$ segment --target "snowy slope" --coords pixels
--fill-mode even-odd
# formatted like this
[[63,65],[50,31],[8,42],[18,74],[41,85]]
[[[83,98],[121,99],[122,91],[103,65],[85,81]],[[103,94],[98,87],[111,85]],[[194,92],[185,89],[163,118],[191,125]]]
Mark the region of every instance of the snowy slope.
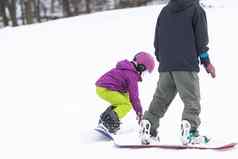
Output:
[[[92,129],[96,126],[100,114],[109,103],[104,102],[96,96],[94,83],[100,75],[115,65],[117,61],[126,58],[131,59],[136,52],[143,50],[153,53],[153,41],[155,22],[162,6],[153,6],[124,10],[111,11],[82,16],[15,28],[5,28],[0,30],[0,142],[0,159],[22,158],[26,159],[39,158],[49,159],[56,158],[70,159],[83,158],[113,158],[128,159],[133,157],[138,159],[151,158],[181,158],[185,159],[196,158],[224,158],[228,159],[237,158],[238,154],[238,149],[224,152],[191,150],[176,151],[156,149],[136,150],[118,149],[112,146],[111,142],[102,140]],[[210,57],[217,70],[217,78],[213,79],[202,69],[200,73],[202,104],[202,117],[201,133],[220,138],[224,138],[238,141],[237,114],[237,92],[238,88],[237,81],[237,70],[238,66],[237,59],[238,21],[237,23],[238,13],[237,8],[209,8],[207,12],[210,38]],[[178,139],[179,127],[183,105],[178,96],[171,105],[166,115],[161,122],[160,132],[162,140]],[[149,106],[159,75],[156,71],[151,76],[147,75],[140,85],[140,97],[145,110]],[[136,129],[135,114],[132,110],[123,121],[123,128]]]

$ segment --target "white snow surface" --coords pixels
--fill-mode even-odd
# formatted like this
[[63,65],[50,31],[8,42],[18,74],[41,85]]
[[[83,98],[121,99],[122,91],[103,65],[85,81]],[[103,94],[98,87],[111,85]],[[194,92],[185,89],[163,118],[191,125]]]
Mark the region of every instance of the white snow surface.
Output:
[[[161,158],[202,159],[206,158],[223,159],[235,159],[238,155],[238,148],[229,151],[191,150],[139,149],[117,149],[112,142],[103,140],[98,133],[93,131],[97,124],[100,113],[105,110],[109,104],[98,97],[95,92],[95,81],[105,72],[114,67],[117,61],[127,58],[132,59],[133,55],[140,51],[154,52],[153,44],[155,24],[162,6],[157,5],[148,7],[110,11],[88,15],[69,18],[43,23],[13,28],[9,27],[0,30],[0,137],[0,159],[81,159],[85,158],[132,159],[157,159]],[[238,104],[237,100],[238,80],[237,72],[238,64],[237,60],[238,22],[238,10],[234,7],[218,8],[206,9],[207,13],[210,41],[209,48],[210,58],[217,70],[217,77],[213,80],[202,67],[200,73],[201,103],[202,107],[200,132],[211,137],[238,142],[238,129],[237,124]],[[178,95],[163,118],[159,129],[160,137],[163,142],[178,141],[180,125],[183,104]],[[140,85],[140,98],[145,111],[148,107],[156,87],[159,74],[156,70],[151,74],[146,74],[143,81]],[[132,111],[122,121],[122,130],[137,130],[136,114]]]

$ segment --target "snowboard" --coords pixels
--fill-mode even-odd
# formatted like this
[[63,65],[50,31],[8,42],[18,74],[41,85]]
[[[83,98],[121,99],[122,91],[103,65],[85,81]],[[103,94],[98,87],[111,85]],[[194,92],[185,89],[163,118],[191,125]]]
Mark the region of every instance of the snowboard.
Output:
[[234,142],[231,142],[217,140],[212,139],[206,144],[197,144],[191,145],[193,144],[185,145],[181,144],[180,141],[176,142],[171,141],[169,142],[161,142],[158,144],[154,144],[144,145],[140,143],[140,139],[137,131],[132,133],[113,137],[113,140],[116,147],[121,148],[132,148],[136,149],[141,148],[155,148],[174,149],[198,149],[203,150],[201,149],[208,150],[228,150],[235,147],[238,144]]
[[94,130],[96,131],[105,137],[110,140],[113,140],[113,134],[112,134],[109,132],[108,131],[106,128],[100,125],[98,125]]
[[217,150],[227,150],[233,148],[238,144],[236,143],[230,143],[218,145],[213,145],[215,146],[209,145],[187,145],[165,144],[159,144],[155,145],[151,144],[150,145],[134,144],[117,144],[117,142],[114,142],[115,146],[119,148],[131,148],[135,149],[144,148],[155,148],[172,149],[198,149]]
[[210,150],[228,150],[234,148],[238,143],[233,142],[217,141],[212,140],[207,144],[201,144],[187,145],[183,145],[179,143],[176,144],[172,143],[164,143],[154,144],[144,145],[140,143],[140,138],[139,140],[138,132],[134,131],[134,132],[118,134],[117,135],[109,133],[104,127],[102,127],[98,126],[95,130],[104,136],[108,139],[113,141],[114,145],[118,148],[140,149],[147,148],[153,148],[172,149],[180,150],[183,149],[191,149]]

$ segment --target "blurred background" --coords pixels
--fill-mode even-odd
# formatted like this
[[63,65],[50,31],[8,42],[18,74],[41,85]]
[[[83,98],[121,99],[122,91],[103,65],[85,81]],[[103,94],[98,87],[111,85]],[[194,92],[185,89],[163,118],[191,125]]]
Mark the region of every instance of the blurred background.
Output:
[[[170,0],[0,0],[0,28],[8,26],[17,26],[36,23],[39,23],[66,17],[79,16],[77,15],[87,14],[107,10],[119,9],[123,8],[136,7],[149,5],[160,4],[166,4]],[[200,3],[205,7],[212,7],[211,3],[207,3],[210,5],[206,5],[207,0],[200,0]]]

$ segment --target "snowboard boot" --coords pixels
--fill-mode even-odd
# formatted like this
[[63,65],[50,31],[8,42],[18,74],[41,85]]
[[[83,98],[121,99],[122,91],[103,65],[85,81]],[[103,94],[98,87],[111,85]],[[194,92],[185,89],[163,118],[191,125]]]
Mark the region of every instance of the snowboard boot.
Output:
[[187,120],[183,120],[181,124],[181,141],[183,145],[194,144],[206,144],[208,143],[210,139],[208,137],[199,135],[199,133],[197,129],[192,129],[190,124]]
[[158,133],[155,130],[155,133],[152,129],[151,131],[151,123],[147,120],[142,120],[140,123],[139,135],[141,140],[141,144],[145,145],[152,144],[158,144],[160,140],[159,139]]
[[110,133],[116,134],[116,133],[120,128],[120,121],[116,113],[117,112],[115,112],[112,110],[116,107],[110,106],[100,115],[99,125],[102,124],[109,132]]
[[157,131],[155,135],[151,135],[150,142],[150,144],[154,144],[155,145],[160,143],[160,139]]

